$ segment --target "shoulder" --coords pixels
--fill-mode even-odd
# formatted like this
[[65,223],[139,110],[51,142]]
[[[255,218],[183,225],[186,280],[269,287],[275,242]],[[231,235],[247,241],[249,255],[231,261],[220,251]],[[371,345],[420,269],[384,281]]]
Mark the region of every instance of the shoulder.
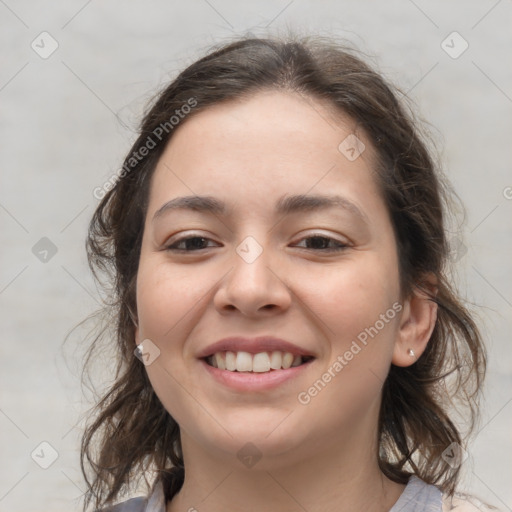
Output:
[[414,475],[411,475],[406,487],[396,503],[389,512],[493,512],[503,512],[496,508],[483,502],[474,496],[460,492],[456,492],[453,496],[449,496],[441,491],[439,487],[427,483]]
[[98,512],[165,512],[165,501],[163,485],[161,481],[157,481],[154,486],[150,494],[147,498],[143,497],[135,497],[114,505],[95,511]]
[[132,498],[117,504],[109,506],[100,510],[95,512],[144,512],[146,508],[147,503],[147,499],[142,497],[135,497],[137,498]]
[[442,512],[447,512],[451,511],[458,512],[491,512],[495,511],[500,512],[497,508],[491,505],[484,503],[480,500],[477,497],[462,493],[456,493],[452,496],[442,495]]

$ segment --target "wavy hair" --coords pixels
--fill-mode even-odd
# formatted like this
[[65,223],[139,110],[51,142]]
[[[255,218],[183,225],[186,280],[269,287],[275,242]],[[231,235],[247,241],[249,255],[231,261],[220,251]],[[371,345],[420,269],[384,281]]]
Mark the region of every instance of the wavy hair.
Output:
[[[411,473],[453,495],[458,481],[460,468],[445,463],[442,452],[453,443],[464,444],[464,437],[452,411],[464,411],[468,436],[474,430],[487,356],[477,325],[449,278],[450,249],[447,237],[447,218],[450,208],[449,191],[428,138],[404,95],[361,57],[358,51],[332,38],[314,36],[261,38],[240,37],[209,49],[208,53],[187,67],[158,95],[144,115],[137,138],[127,156],[115,185],[103,195],[90,222],[86,245],[88,260],[94,278],[109,290],[104,310],[109,316],[113,329],[108,341],[115,344],[118,357],[113,383],[96,405],[95,413],[84,432],[81,448],[81,467],[88,487],[84,508],[93,503],[96,508],[114,502],[139,479],[153,470],[163,480],[167,500],[181,488],[185,470],[181,450],[179,425],[167,412],[153,390],[143,364],[134,355],[136,310],[135,286],[151,177],[173,130],[160,129],[193,98],[196,103],[181,123],[211,106],[268,90],[290,91],[327,104],[333,113],[351,117],[371,141],[377,156],[373,170],[391,218],[397,242],[401,289],[404,297],[421,288],[438,306],[437,322],[425,351],[410,367],[392,366],[383,387],[378,425],[380,470],[393,481],[406,484]],[[439,287],[435,296],[422,286],[427,273],[435,274]],[[94,361],[92,354],[102,335],[98,335],[90,346],[87,363]],[[155,144],[151,151],[141,151],[150,136]]]

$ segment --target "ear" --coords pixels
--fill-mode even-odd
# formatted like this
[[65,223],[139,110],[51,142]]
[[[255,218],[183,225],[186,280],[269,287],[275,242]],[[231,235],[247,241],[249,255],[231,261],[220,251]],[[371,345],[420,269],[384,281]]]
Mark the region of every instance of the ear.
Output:
[[435,326],[437,318],[437,305],[433,299],[437,294],[437,278],[432,274],[428,274],[422,284],[421,288],[415,287],[409,298],[404,301],[402,313],[400,319],[399,331],[395,342],[392,361],[392,364],[402,367],[406,367],[415,363],[423,353],[427,345]]

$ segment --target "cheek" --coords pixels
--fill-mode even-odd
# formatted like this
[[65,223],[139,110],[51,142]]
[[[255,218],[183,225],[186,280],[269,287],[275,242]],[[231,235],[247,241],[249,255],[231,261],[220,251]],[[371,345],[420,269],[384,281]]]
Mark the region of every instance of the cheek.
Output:
[[189,315],[193,315],[195,307],[199,307],[205,292],[204,280],[200,279],[192,273],[179,272],[177,268],[148,258],[147,260],[141,259],[137,281],[137,309],[139,317],[140,339],[148,338],[167,343],[170,338],[181,339],[175,335],[180,329],[180,324],[184,323]]
[[[389,370],[398,327],[400,307],[398,289],[398,273],[393,266],[381,265],[376,257],[371,265],[367,260],[364,265],[352,262],[332,273],[329,279],[308,281],[311,293],[309,302],[322,321],[323,331],[329,342],[325,344],[329,352],[319,366],[314,377],[299,397],[299,402],[310,419],[314,417],[315,429],[333,436],[341,424],[349,429],[355,424],[377,414],[381,389]],[[327,416],[325,410],[331,411]]]
[[331,345],[335,348],[343,348],[349,339],[355,339],[364,329],[373,325],[391,308],[391,312],[386,319],[389,323],[389,316],[395,316],[391,305],[399,299],[398,270],[392,258],[387,261],[375,253],[369,253],[345,262],[331,271],[303,282],[303,292],[309,296],[309,302],[324,323],[326,335],[334,341]]
[[205,292],[201,287],[198,279],[189,274],[185,275],[169,265],[158,261],[154,257],[141,258],[137,281],[137,305],[139,325],[138,342],[148,339],[158,347],[158,356],[145,368],[152,386],[165,408],[180,425],[202,425],[204,421],[200,411],[193,410],[195,402],[190,400],[190,395],[184,391],[184,383],[188,382],[187,370],[183,362],[184,343],[189,333],[192,318],[196,307],[201,307],[201,299]]

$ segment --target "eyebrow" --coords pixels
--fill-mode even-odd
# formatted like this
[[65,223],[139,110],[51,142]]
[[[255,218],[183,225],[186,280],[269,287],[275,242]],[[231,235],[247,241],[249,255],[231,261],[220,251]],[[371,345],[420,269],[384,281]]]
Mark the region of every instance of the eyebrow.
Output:
[[[368,222],[367,216],[354,203],[343,197],[338,195],[309,195],[301,194],[299,195],[283,196],[276,202],[275,209],[276,216],[304,212],[323,210],[331,208],[340,208],[348,211],[365,222]],[[161,206],[156,212],[153,217],[153,222],[164,215],[166,212],[183,209],[215,214],[216,215],[231,215],[232,211],[223,201],[211,196],[195,196],[183,196],[172,199]]]

